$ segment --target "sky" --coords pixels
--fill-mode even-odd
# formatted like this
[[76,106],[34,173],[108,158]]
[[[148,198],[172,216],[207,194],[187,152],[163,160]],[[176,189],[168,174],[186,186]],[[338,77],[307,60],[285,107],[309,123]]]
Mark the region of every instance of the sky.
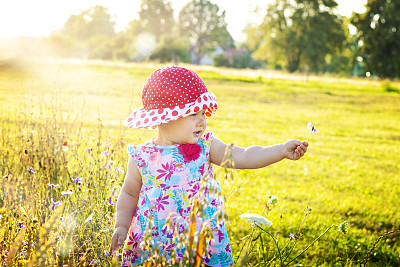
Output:
[[[110,13],[115,19],[117,32],[123,30],[128,23],[134,19],[137,19],[141,0],[70,0],[66,1],[54,0],[0,0],[0,39],[7,39],[16,36],[46,36],[55,30],[61,29],[68,18],[72,15],[77,15],[81,12],[95,5],[100,5],[108,8]],[[231,0],[211,0],[211,2],[217,4],[221,10],[226,10],[226,19],[228,30],[236,41],[240,41],[244,39],[243,30],[248,23],[259,23],[264,15],[261,11],[255,14],[254,10],[258,7],[264,7],[274,0],[249,0],[245,1],[239,0],[235,1]],[[344,16],[350,16],[353,11],[361,13],[365,11],[365,5],[368,0],[337,0],[338,5],[338,13]],[[172,6],[177,16],[181,8],[191,0],[171,0]],[[265,8],[260,8],[260,10],[265,10]]]

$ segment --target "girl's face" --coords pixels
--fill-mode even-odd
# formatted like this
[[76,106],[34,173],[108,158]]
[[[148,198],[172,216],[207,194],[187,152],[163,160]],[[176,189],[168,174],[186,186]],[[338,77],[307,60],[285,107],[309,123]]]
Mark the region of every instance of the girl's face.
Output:
[[190,115],[186,117],[175,120],[166,124],[159,125],[159,135],[156,140],[156,143],[160,145],[188,144],[193,144],[197,143],[198,139],[202,136],[206,129],[207,123],[205,115],[205,109],[198,112]]

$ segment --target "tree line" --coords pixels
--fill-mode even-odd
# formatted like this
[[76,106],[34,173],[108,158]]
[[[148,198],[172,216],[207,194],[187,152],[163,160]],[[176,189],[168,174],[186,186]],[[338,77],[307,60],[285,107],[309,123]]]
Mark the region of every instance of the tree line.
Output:
[[[368,1],[364,14],[354,13],[348,19],[337,14],[337,4],[335,0],[277,0],[265,7],[267,12],[261,24],[245,28],[246,40],[240,43],[235,42],[227,29],[225,18],[225,12],[209,0],[191,0],[180,11],[176,21],[170,0],[142,0],[137,19],[132,20],[123,31],[116,33],[114,29],[115,23],[107,8],[100,6],[94,6],[76,15],[71,15],[62,28],[54,32],[45,41],[57,48],[57,55],[68,57],[84,57],[94,59],[134,61],[156,60],[162,62],[190,62],[198,65],[205,56],[212,55],[213,65],[240,68],[263,68],[283,69],[291,72],[300,71],[319,73],[336,73],[344,75],[362,75],[366,73],[380,77],[395,78],[400,76],[400,15],[400,0],[382,0]],[[349,34],[349,24],[356,28],[355,34]],[[220,51],[216,56],[216,47]]]

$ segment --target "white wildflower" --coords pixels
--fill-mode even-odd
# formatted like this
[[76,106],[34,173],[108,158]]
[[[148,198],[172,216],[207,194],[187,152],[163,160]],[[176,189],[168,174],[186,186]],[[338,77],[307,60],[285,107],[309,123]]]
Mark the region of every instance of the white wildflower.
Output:
[[91,213],[85,221],[85,223],[90,222],[92,219],[92,215]]
[[272,224],[272,222],[268,220],[264,217],[255,213],[244,213],[239,216],[241,218],[243,218],[248,222],[254,223],[258,225],[262,225],[271,226]]

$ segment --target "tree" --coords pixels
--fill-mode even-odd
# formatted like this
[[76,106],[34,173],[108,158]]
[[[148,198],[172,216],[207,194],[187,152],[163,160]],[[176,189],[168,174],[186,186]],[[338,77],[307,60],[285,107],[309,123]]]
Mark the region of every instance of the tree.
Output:
[[113,39],[116,35],[114,29],[114,22],[108,11],[108,9],[98,5],[81,12],[79,15],[73,15],[68,18],[63,28],[52,33],[50,41],[65,50],[59,53],[75,57],[88,58],[111,59],[112,57],[112,51],[114,47],[113,43]]
[[177,38],[172,35],[163,35],[161,39],[157,46],[150,56],[150,60],[158,60],[162,63],[174,61],[175,65],[179,61],[189,63],[190,61],[190,55],[189,53],[190,45],[185,38]]
[[201,57],[214,48],[216,44],[222,47],[233,47],[233,39],[227,30],[227,24],[225,21],[225,11],[219,13],[219,9],[218,5],[212,3],[208,0],[193,0],[183,7],[179,14],[179,24],[181,35],[189,38],[196,49],[195,51],[197,55],[195,59],[195,64],[199,64]]
[[112,20],[107,8],[97,5],[86,10],[82,12],[78,15],[73,15],[69,17],[62,30],[61,29],[62,33],[68,36],[81,40],[86,40],[93,36],[100,35],[108,37],[111,37],[115,35],[114,26],[115,22]]
[[354,35],[350,34],[349,30],[350,18],[343,18],[343,24],[342,28],[344,29],[346,38],[341,49],[337,49],[334,53],[328,54],[326,57],[326,62],[324,68],[324,72],[332,73],[336,73],[342,75],[347,76],[351,75],[353,70],[358,67],[357,64],[356,58],[359,54],[358,37]]
[[316,72],[321,71],[325,64],[326,56],[340,50],[345,39],[345,35],[340,17],[334,13],[334,9],[337,5],[336,1],[332,0],[278,0],[274,3],[269,5],[267,9],[267,13],[261,25],[254,29],[250,29],[247,39],[247,45],[255,49],[254,57],[260,60],[267,60],[277,65],[282,65],[292,72],[297,70],[301,67],[309,66],[310,70]]
[[139,12],[141,27],[142,25],[143,30],[155,35],[156,39],[160,40],[161,35],[165,34],[170,33],[175,23],[171,2],[163,0],[142,0],[141,4],[141,8]]
[[361,55],[366,66],[366,70],[381,77],[393,78],[400,77],[400,50],[399,46],[400,42],[400,2],[392,0],[376,0],[368,2],[366,6],[367,10],[364,14],[354,13],[350,22],[357,28],[359,37],[363,44],[360,49]]

